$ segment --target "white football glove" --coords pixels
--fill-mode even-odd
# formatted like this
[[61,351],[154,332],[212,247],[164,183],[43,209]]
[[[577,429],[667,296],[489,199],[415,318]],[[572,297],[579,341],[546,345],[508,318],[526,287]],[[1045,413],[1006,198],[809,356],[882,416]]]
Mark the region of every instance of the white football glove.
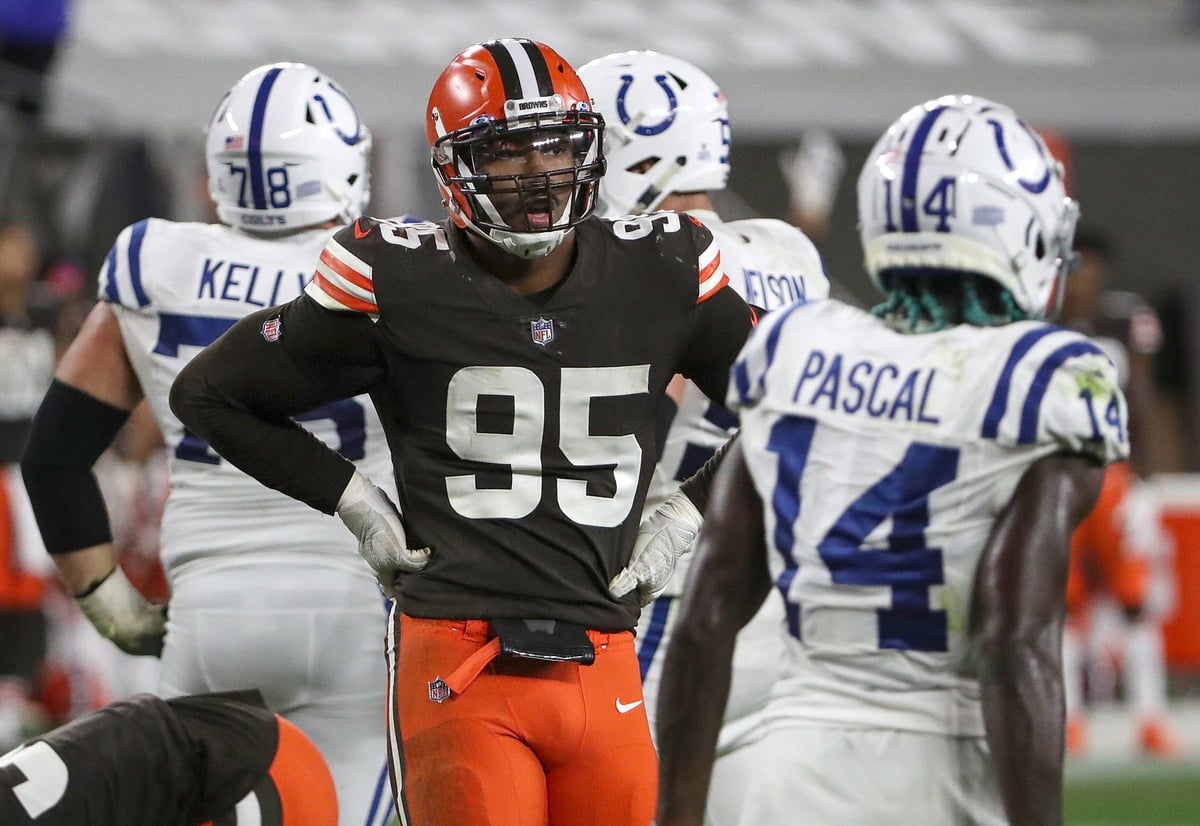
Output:
[[367,477],[356,471],[339,499],[337,514],[358,539],[360,554],[374,573],[384,593],[393,600],[396,595],[396,579],[400,574],[419,571],[428,563],[430,548],[411,549],[407,547],[407,541],[399,510],[382,489],[372,483]]
[[797,148],[780,152],[779,159],[780,170],[788,186],[790,202],[799,211],[804,214],[828,215],[831,211],[844,168],[844,155],[833,136],[825,130],[813,128],[805,131]]
[[676,560],[690,550],[702,523],[702,516],[688,497],[681,491],[675,491],[640,527],[629,563],[609,582],[609,594],[615,598],[620,598],[636,589],[641,606],[648,605],[665,589],[675,568]]
[[124,652],[135,655],[159,656],[162,651],[165,632],[166,606],[152,604],[132,585],[119,565],[97,587],[85,596],[75,599],[84,614],[101,635],[115,643]]

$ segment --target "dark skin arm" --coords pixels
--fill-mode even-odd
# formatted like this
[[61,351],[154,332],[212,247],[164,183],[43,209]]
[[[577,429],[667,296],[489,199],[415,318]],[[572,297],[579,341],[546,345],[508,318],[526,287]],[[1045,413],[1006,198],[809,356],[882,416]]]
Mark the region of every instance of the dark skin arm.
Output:
[[681,616],[666,657],[657,710],[660,778],[657,826],[698,826],[702,823],[716,745],[730,686],[732,656],[738,631],[754,616],[772,587],[767,566],[761,501],[751,481],[740,442],[734,442],[715,477],[710,507],[697,542],[697,564],[688,579]]
[[1043,458],[1028,469],[992,531],[977,569],[968,631],[970,651],[978,665],[986,734],[1006,811],[1012,824],[1061,824],[1065,712],[1061,654],[1070,535],[1095,504],[1103,477],[1103,466],[1083,456],[1059,454]]

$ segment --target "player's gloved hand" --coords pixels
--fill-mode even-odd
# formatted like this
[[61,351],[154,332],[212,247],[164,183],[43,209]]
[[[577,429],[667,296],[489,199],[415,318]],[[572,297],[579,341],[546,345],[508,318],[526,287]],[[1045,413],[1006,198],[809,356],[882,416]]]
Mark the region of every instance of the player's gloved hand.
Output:
[[617,599],[636,589],[640,603],[643,607],[653,601],[668,584],[678,558],[690,550],[702,523],[702,516],[688,497],[681,491],[676,491],[640,526],[629,564],[609,582],[609,594]]
[[412,549],[408,547],[399,509],[378,486],[374,485],[367,477],[356,471],[339,499],[337,514],[358,539],[360,554],[373,571],[385,595],[394,599],[396,595],[396,579],[400,574],[419,571],[428,563],[430,548]]
[[827,216],[830,212],[844,168],[844,155],[833,136],[825,130],[813,128],[804,132],[797,147],[781,152],[778,159],[780,170],[789,189],[789,199],[793,208],[803,214]]
[[100,584],[82,596],[76,597],[76,601],[84,614],[101,635],[112,641],[124,652],[135,655],[159,656],[162,651],[165,632],[166,606],[152,604],[132,585],[119,565]]

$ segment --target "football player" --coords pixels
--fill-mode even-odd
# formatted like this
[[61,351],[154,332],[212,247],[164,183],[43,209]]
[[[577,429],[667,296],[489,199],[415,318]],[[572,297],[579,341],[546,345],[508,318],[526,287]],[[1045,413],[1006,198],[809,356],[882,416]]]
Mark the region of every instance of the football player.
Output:
[[210,826],[337,826],[337,800],[330,773],[315,745],[299,728],[265,709],[260,692],[244,691],[162,698],[143,693],[115,703],[30,740],[0,758],[0,821],[7,826]]
[[1131,460],[1109,466],[1097,505],[1074,534],[1067,588],[1067,623],[1064,634],[1068,754],[1081,755],[1087,748],[1087,711],[1084,704],[1083,669],[1090,637],[1096,639],[1097,611],[1119,612],[1123,650],[1121,673],[1127,697],[1136,717],[1138,749],[1149,756],[1172,758],[1182,756],[1182,744],[1170,725],[1166,709],[1167,687],[1161,624],[1175,607],[1171,540],[1162,530],[1156,506],[1142,478],[1167,467],[1167,456],[1181,454],[1173,417],[1162,415],[1165,405],[1155,381],[1155,361],[1162,346],[1162,331],[1156,312],[1136,293],[1106,289],[1115,257],[1111,240],[1101,231],[1084,227],[1076,236],[1073,248],[1080,257],[1080,269],[1068,280],[1063,299],[1061,324],[1091,337],[1113,360],[1130,408]]
[[785,602],[788,653],[765,713],[765,734],[752,748],[759,765],[746,795],[741,823],[1051,823],[1061,821],[1064,718],[1060,651],[1070,533],[1095,502],[1106,463],[1127,456],[1126,408],[1111,361],[1084,336],[1036,320],[1049,312],[1069,263],[1077,207],[1064,193],[1060,168],[1037,135],[1007,107],[973,96],[947,96],[910,109],[875,143],[859,177],[859,218],[868,274],[888,299],[871,314],[834,300],[798,305],[767,316],[737,359],[728,402],[741,415],[738,438],[718,474],[660,691],[658,740],[662,763],[658,824],[699,824],[725,697],[735,634],[767,597]]
[[[386,819],[386,746],[378,711],[387,682],[377,643],[387,615],[377,587],[341,525],[244,475],[180,422],[169,409],[167,395],[175,376],[192,357],[249,312],[296,297],[311,276],[311,264],[333,232],[360,214],[368,197],[370,134],[341,86],[311,65],[284,63],[260,66],[243,77],[220,101],[208,126],[206,152],[210,190],[221,224],[177,223],[152,218],[121,231],[99,276],[99,301],[65,355],[37,414],[22,469],[45,544],[82,609],[99,631],[128,653],[162,655],[159,692],[165,696],[257,687],[271,708],[301,727],[321,749],[337,784],[342,822],[356,826]],[[141,398],[147,398],[170,452],[170,491],[162,521],[161,556],[171,593],[169,624],[163,606],[148,604],[114,560],[104,505],[90,469]],[[310,435],[375,477],[387,479],[390,460],[381,426],[368,398],[338,398],[294,412]]]
[[[606,123],[605,154],[610,167],[601,184],[598,213],[609,217],[666,210],[683,211],[702,222],[720,245],[723,265],[733,287],[751,305],[763,311],[828,296],[829,286],[818,251],[801,231],[778,219],[752,219],[724,222],[715,210],[709,192],[725,189],[730,172],[730,129],[726,96],[710,76],[686,60],[650,51],[630,51],[607,55],[583,65],[578,72]],[[734,677],[718,747],[708,814],[710,823],[736,823],[749,765],[744,747],[758,737],[760,714],[781,665],[784,643],[776,628],[783,623],[783,604],[768,600],[755,618],[739,634],[733,667]],[[736,419],[722,404],[709,401],[695,384],[678,376],[667,389],[674,411],[647,499],[646,514],[651,514],[732,435]],[[639,620],[636,637],[643,688],[652,729],[663,656],[669,644],[691,555],[682,557],[670,581]],[[686,508],[687,500],[674,500]]]
[[[544,43],[508,37],[472,46],[456,56],[432,86],[425,129],[448,220],[404,226],[363,217],[327,243],[304,297],[246,318],[185,368],[172,389],[172,406],[188,427],[253,476],[347,522],[386,589],[399,593],[388,638],[390,761],[401,821],[424,824],[645,824],[653,817],[657,761],[646,719],[633,636],[642,593],[670,575],[654,538],[688,528],[668,518],[633,549],[657,450],[655,428],[657,404],[676,372],[692,378],[711,399],[723,399],[731,365],[752,324],[752,312],[727,282],[714,236],[697,221],[674,212],[604,221],[592,215],[602,173],[604,123],[572,66]],[[364,473],[289,423],[293,411],[369,390],[388,432],[400,493],[398,510]],[[703,510],[707,476],[684,492],[693,510]]]

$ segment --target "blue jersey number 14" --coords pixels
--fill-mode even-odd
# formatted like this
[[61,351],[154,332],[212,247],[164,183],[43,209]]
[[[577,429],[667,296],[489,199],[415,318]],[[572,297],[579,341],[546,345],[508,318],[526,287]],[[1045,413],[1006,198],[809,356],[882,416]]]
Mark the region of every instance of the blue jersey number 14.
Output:
[[[929,522],[928,499],[934,491],[956,479],[959,449],[916,442],[909,445],[899,463],[858,497],[841,514],[817,546],[835,584],[847,586],[887,586],[891,588],[891,607],[877,609],[879,648],[927,651],[947,651],[947,625],[944,611],[930,608],[929,587],[944,583],[942,549],[929,547],[924,534]],[[779,584],[784,591],[795,573],[793,530],[801,510],[800,483],[817,423],[807,417],[782,418],[772,429],[767,448],[779,456],[777,484],[770,504],[776,515],[775,545],[790,563]],[[885,548],[869,548],[864,545],[870,533],[890,517],[892,523]],[[793,631],[798,633],[798,621],[793,619]]]

